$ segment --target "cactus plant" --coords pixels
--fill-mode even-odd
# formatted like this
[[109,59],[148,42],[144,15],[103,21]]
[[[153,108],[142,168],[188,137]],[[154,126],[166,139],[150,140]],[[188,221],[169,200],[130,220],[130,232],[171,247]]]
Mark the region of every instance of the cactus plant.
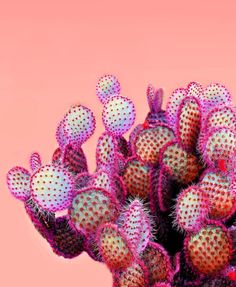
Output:
[[[224,85],[216,83],[211,84],[205,87],[198,82],[191,82],[184,87],[175,89],[168,100],[166,110],[162,107],[164,91],[149,84],[146,93],[148,112],[143,121],[131,130],[136,118],[134,103],[122,95],[120,81],[114,75],[105,75],[99,79],[96,89],[98,100],[103,106],[102,119],[105,130],[98,140],[96,151],[96,168],[93,172],[89,171],[87,160],[82,146],[93,135],[96,124],[93,112],[83,105],[73,105],[59,121],[56,131],[57,148],[52,151],[51,163],[43,164],[39,152],[32,153],[29,160],[30,170],[19,166],[11,168],[7,175],[7,185],[12,195],[23,202],[26,211],[36,229],[49,244],[55,254],[70,259],[80,255],[84,250],[93,259],[106,264],[113,276],[113,287],[187,287],[191,286],[208,287],[231,287],[236,285],[236,179],[235,175],[236,151],[236,110],[232,103],[232,96]],[[62,210],[64,215],[57,215]]]

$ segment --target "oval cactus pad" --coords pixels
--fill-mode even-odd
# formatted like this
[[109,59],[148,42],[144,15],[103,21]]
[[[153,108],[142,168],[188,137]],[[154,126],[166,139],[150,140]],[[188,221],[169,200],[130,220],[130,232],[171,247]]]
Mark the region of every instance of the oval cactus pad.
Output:
[[10,191],[14,197],[18,199],[23,201],[27,200],[30,196],[30,175],[29,171],[22,167],[14,167],[8,172],[7,177],[7,184]]
[[135,108],[133,103],[130,99],[120,96],[115,96],[106,102],[104,106],[102,115],[103,123],[107,131],[116,136],[121,136],[127,132],[132,126],[134,124],[135,118]]
[[63,210],[67,208],[70,204],[72,199],[74,186],[74,181],[72,177],[69,172],[67,172],[65,168],[51,164],[52,165],[47,165],[43,166],[32,176],[31,181],[31,191],[33,199],[43,208],[49,211],[54,211],[52,212]]
[[113,75],[106,75],[102,77],[101,77],[98,82],[96,88],[96,94],[97,96],[103,104],[111,97],[114,95],[119,95],[120,93],[121,87],[119,82],[117,78]]
[[101,188],[98,188],[91,186],[84,189],[80,190],[74,198],[71,206],[69,212],[71,219],[77,230],[82,230],[86,235],[90,236],[95,234],[98,227],[100,225],[107,222],[111,222],[115,221],[118,216],[118,208],[119,208],[117,203],[114,199],[108,192]]

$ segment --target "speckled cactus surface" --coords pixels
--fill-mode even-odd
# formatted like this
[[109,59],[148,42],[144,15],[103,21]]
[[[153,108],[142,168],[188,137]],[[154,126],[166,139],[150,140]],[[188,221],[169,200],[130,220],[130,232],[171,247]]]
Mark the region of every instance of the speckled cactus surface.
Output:
[[70,260],[84,252],[101,264],[106,264],[113,277],[113,287],[183,287],[198,286],[229,287],[236,286],[236,109],[233,105],[231,94],[223,84],[215,83],[204,86],[194,81],[183,87],[178,87],[167,98],[166,110],[162,106],[164,91],[160,88],[156,89],[149,84],[143,100],[149,110],[142,123],[134,127],[136,116],[134,103],[123,94],[119,80],[114,75],[105,75],[99,79],[95,91],[98,101],[103,107],[101,118],[104,125],[104,131],[98,139],[96,150],[96,168],[93,172],[89,171],[88,164],[82,146],[94,134],[96,123],[93,112],[82,104],[71,106],[59,121],[55,134],[58,146],[52,150],[52,161],[44,164],[38,152],[32,153],[29,158],[29,168],[16,166],[9,170],[7,177],[7,185],[12,195],[23,202],[26,212],[37,230],[49,244],[55,254]]

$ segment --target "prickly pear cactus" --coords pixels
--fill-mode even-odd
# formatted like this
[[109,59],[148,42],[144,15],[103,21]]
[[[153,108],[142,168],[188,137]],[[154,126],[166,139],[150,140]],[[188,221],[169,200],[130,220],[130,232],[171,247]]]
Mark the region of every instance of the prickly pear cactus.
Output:
[[[52,160],[44,165],[38,152],[31,153],[29,161],[29,170],[23,167],[17,166],[10,169],[7,175],[7,185],[12,195],[24,203],[25,210],[36,229],[48,243],[54,253],[65,258],[71,259],[86,251],[91,258],[107,265],[113,277],[113,287],[179,287],[200,286],[231,287],[236,285],[236,110],[232,103],[232,97],[227,88],[221,84],[214,83],[205,87],[196,82],[191,82],[185,87],[175,89],[168,99],[166,109],[162,107],[164,91],[160,88],[156,89],[151,85],[147,86],[146,94],[148,111],[141,123],[134,127],[136,113],[134,103],[122,94],[120,81],[114,75],[105,75],[99,79],[96,88],[97,101],[103,106],[101,118],[104,125],[104,130],[98,141],[96,149],[96,168],[93,172],[89,171],[83,145],[93,134],[96,125],[93,113],[90,109],[82,105],[72,106],[59,121],[56,131],[57,148],[52,151]],[[57,214],[62,211],[63,216]]]

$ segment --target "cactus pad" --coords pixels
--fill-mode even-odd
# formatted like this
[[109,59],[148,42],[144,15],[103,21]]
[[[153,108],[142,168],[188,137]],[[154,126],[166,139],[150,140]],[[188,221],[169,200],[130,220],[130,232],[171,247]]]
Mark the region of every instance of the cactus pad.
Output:
[[103,123],[107,131],[115,136],[121,136],[125,133],[131,128],[134,123],[135,119],[135,108],[133,103],[130,99],[120,96],[114,96],[106,102],[104,106],[102,115]]
[[79,147],[79,148],[70,144],[69,144],[65,147],[62,159],[62,162],[63,166],[67,168],[68,170],[74,174],[85,172],[88,170],[86,157],[81,147]]
[[43,166],[32,176],[31,181],[31,191],[33,199],[43,208],[49,211],[59,211],[65,209],[70,205],[72,198],[74,186],[74,181],[70,174],[63,168],[59,166],[54,165],[50,164],[52,165],[47,165]]
[[197,142],[201,124],[201,109],[200,104],[196,98],[192,97],[187,97],[182,100],[182,101],[178,110],[177,120],[176,127],[176,133],[178,141],[178,142],[184,149],[189,150],[194,150],[195,147]]
[[162,124],[164,125],[159,125],[154,127],[146,128],[139,132],[136,138],[134,146],[134,151],[138,158],[145,163],[154,165],[158,163],[159,154],[160,150],[163,146],[174,138],[174,134],[172,130],[166,125]]
[[66,143],[70,143],[75,145],[77,146],[81,146],[93,133],[95,129],[95,119],[93,114],[91,110],[81,105],[76,105],[78,106],[72,106],[68,112],[65,116],[62,123],[62,135],[63,133],[65,140],[66,138]]
[[173,276],[171,266],[170,259],[167,253],[164,249],[163,247],[158,244],[150,241],[147,247],[143,253],[141,257],[148,269],[150,283],[153,284],[159,281],[171,281]]
[[209,165],[213,167],[217,167],[219,161],[224,160],[225,162],[229,162],[231,158],[235,155],[236,149],[236,134],[232,131],[230,129],[224,128],[218,128],[220,129],[215,129],[210,132],[206,137],[205,142],[205,146],[203,154],[204,159]]
[[200,172],[201,168],[197,158],[194,154],[189,153],[182,149],[177,143],[173,142],[171,143],[166,145],[162,151],[161,162],[166,170],[168,171],[171,176],[179,182],[185,184],[187,184],[191,182],[197,178]]
[[142,198],[146,198],[148,195],[151,189],[151,168],[143,163],[139,161],[134,158],[130,158],[127,162],[123,175],[123,179],[127,189],[128,194],[132,195],[133,196],[137,196]]
[[232,98],[229,91],[228,91],[224,85],[218,83],[215,83],[208,85],[204,91],[203,96],[204,109],[206,110],[210,110],[211,108],[222,104],[223,103],[227,104],[231,104],[232,102]]
[[35,152],[33,153],[32,154],[30,158],[30,166],[32,171],[34,172],[41,167],[42,163],[41,158],[39,154],[40,153]]
[[106,132],[102,134],[98,140],[96,151],[96,163],[98,168],[105,166],[109,167],[114,166],[114,165],[116,158],[117,146],[117,142],[114,137],[113,137],[109,134]]
[[234,111],[232,107],[226,105],[222,105],[219,107],[217,106],[210,111],[207,116],[205,123],[205,130],[210,130],[216,128],[228,128],[232,130],[235,130],[236,126],[236,111]]
[[180,88],[179,88],[174,91],[169,99],[167,106],[166,112],[167,116],[167,122],[171,125],[169,126],[174,127],[177,119],[177,115],[180,103],[184,99],[187,94],[187,93],[186,89]]
[[210,202],[208,196],[197,186],[193,185],[186,189],[181,192],[177,200],[177,203],[175,207],[175,219],[178,227],[183,230],[190,232],[194,232],[198,231],[201,227],[208,214]]
[[132,248],[132,249],[137,251],[137,254],[141,253],[146,247],[146,246],[149,241],[151,234],[151,230],[150,221],[148,217],[145,213],[143,204],[138,200],[136,199],[131,203],[123,213],[120,220],[120,224],[122,227],[123,232],[129,241]]
[[231,179],[217,171],[211,170],[207,170],[203,175],[201,180],[199,184],[200,188],[208,195],[210,202],[209,216],[213,219],[217,220],[221,220],[226,219],[232,215],[235,210],[236,206],[236,195],[232,185]]
[[137,261],[139,262],[134,262],[128,267],[125,270],[119,271],[114,272],[113,278],[114,282],[113,286],[116,287],[122,287],[126,286],[133,287],[147,286],[148,280],[147,268],[146,267],[142,261]]
[[132,251],[129,244],[128,240],[122,232],[118,229],[116,225],[110,224],[104,224],[98,232],[97,239],[98,244],[101,255],[104,261],[111,270],[115,270],[124,269],[128,267],[131,263],[134,258]]
[[93,187],[91,186],[78,191],[73,200],[69,212],[71,219],[78,231],[82,230],[86,235],[90,236],[95,234],[98,227],[100,225],[107,222],[114,222],[118,215],[118,205],[114,198],[106,191],[104,189],[100,188]]
[[22,167],[14,167],[8,172],[7,177],[7,184],[10,191],[14,197],[20,200],[25,201],[30,198],[30,175],[29,171]]
[[210,223],[200,229],[196,234],[190,235],[185,239],[185,252],[191,265],[199,272],[206,275],[211,275],[222,270],[228,266],[232,251],[232,243],[229,234],[224,226],[218,223]]
[[99,170],[94,174],[93,175],[89,183],[91,186],[95,187],[102,188],[110,193],[114,195],[115,191],[115,190],[111,174],[107,171],[103,170]]
[[96,94],[100,101],[104,104],[111,96],[120,94],[121,87],[119,82],[117,78],[113,75],[104,75],[106,76],[101,77],[98,82],[96,88]]

